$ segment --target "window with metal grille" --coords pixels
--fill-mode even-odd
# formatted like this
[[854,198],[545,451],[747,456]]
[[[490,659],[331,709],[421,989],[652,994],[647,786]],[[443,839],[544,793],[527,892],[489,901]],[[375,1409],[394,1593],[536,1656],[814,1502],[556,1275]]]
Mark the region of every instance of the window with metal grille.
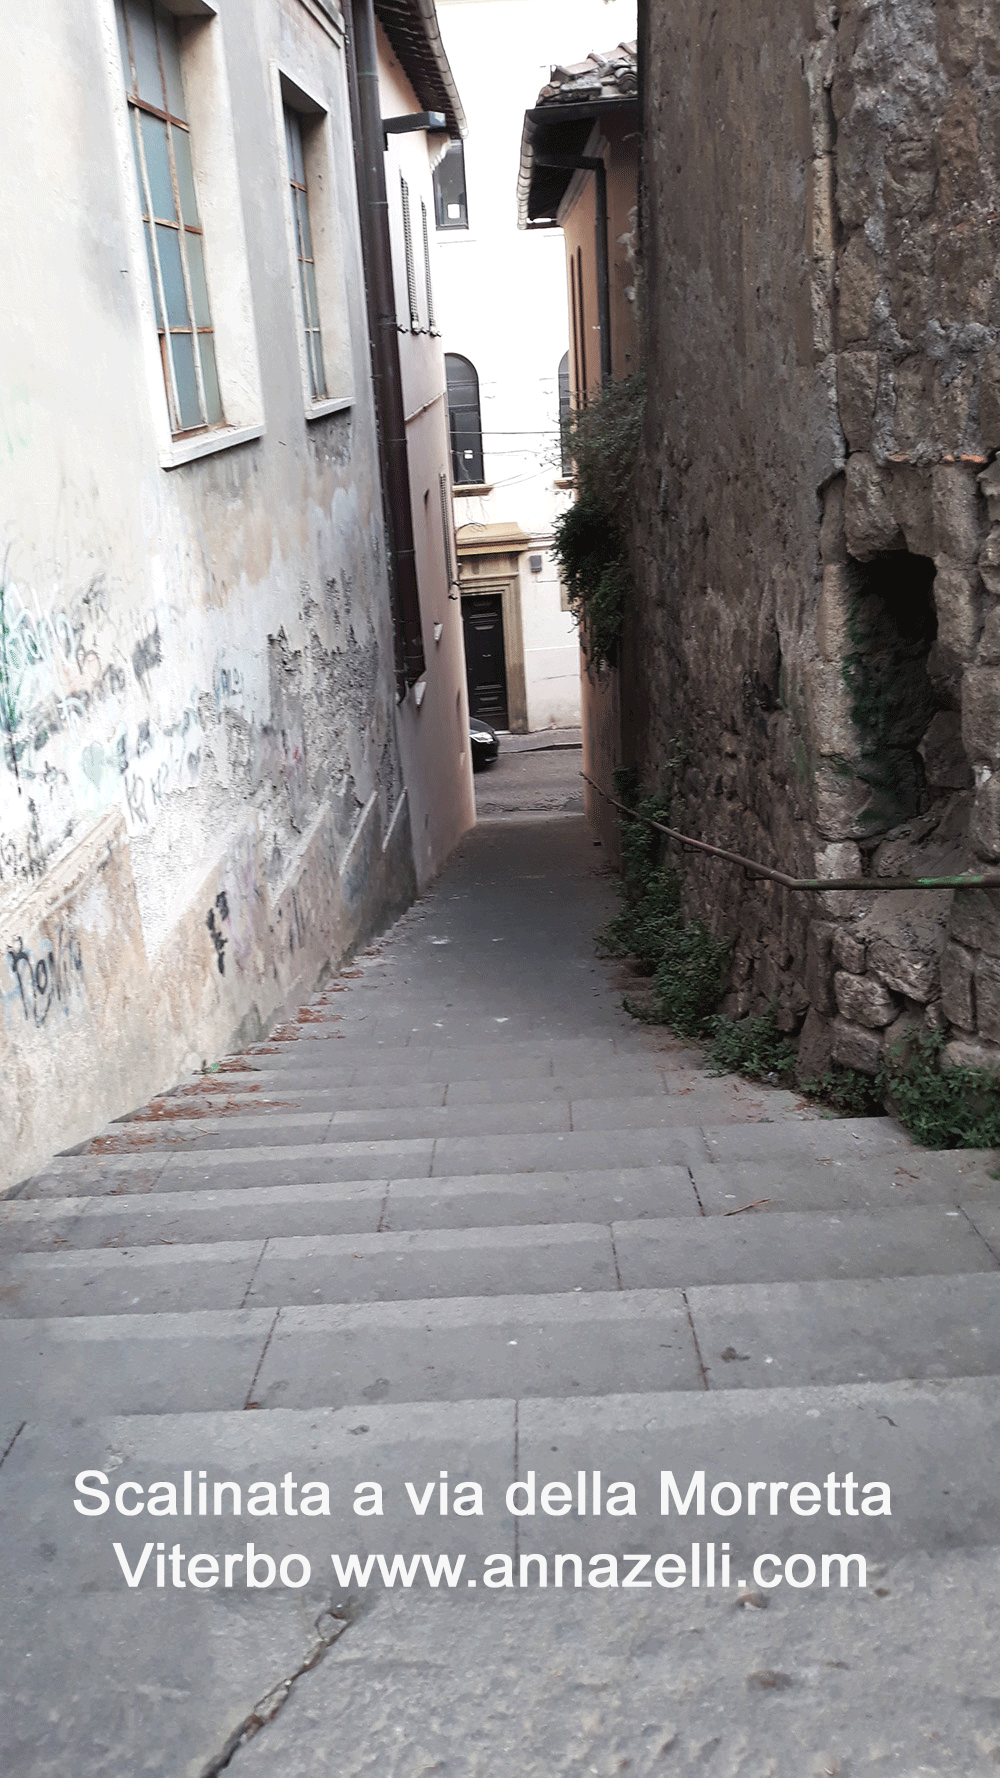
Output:
[[431,264],[431,255],[429,239],[428,214],[426,204],[421,200],[423,244],[428,328],[432,335],[438,335],[434,305]]
[[433,173],[436,223],[438,229],[468,229],[468,216],[464,154],[464,144],[460,141],[451,143]]
[[471,361],[459,355],[445,354],[445,360],[454,484],[481,484],[484,480],[484,464],[478,375]]
[[410,319],[410,330],[414,332],[422,331],[418,304],[409,191],[409,186],[405,176],[400,176],[407,290]]
[[563,477],[571,476],[572,472],[572,451],[568,448],[567,427],[571,411],[569,353],[565,352],[559,363],[558,370],[558,394],[561,468]]
[[285,106],[284,116],[299,274],[299,283],[312,397],[314,401],[326,399],[327,390],[319,315],[315,261],[310,223],[301,120],[295,111]]
[[449,587],[456,586],[456,579],[453,552],[453,538],[451,504],[449,499],[448,478],[442,470],[439,474],[439,497],[441,514],[447,579]]
[[224,424],[218,378],[201,227],[198,211],[181,63],[181,48],[177,20],[152,0],[118,0],[117,12],[142,215],[171,426],[176,436]]

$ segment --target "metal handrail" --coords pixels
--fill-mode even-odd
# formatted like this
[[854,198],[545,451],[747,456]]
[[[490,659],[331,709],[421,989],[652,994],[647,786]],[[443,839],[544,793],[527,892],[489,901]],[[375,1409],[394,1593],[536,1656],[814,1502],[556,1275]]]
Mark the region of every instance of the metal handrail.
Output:
[[895,892],[906,890],[937,890],[953,888],[1000,888],[1000,872],[968,873],[945,877],[914,878],[910,877],[877,878],[856,877],[800,879],[762,864],[729,850],[687,835],[631,808],[612,796],[583,771],[581,776],[604,800],[634,820],[640,820],[661,833],[685,846],[724,860],[793,891],[818,892],[838,891]]

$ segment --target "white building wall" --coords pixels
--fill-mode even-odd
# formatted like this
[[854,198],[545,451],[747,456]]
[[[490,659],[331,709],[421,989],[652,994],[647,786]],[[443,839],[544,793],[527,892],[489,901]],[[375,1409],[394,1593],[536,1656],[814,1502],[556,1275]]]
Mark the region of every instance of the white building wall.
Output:
[[[1,129],[3,166],[25,170],[0,185],[0,226],[8,246],[0,318],[0,608],[0,1186],[202,1064],[257,1034],[314,987],[322,972],[412,893],[415,872],[395,710],[392,639],[342,37],[334,0],[231,0],[183,5],[184,72],[228,434],[172,441],[156,336],[113,0],[54,0],[40,10],[0,9],[0,61],[9,75]],[[330,399],[316,406],[307,394],[281,105],[281,75],[312,110],[310,205],[315,231]],[[424,812],[433,763],[410,747],[411,796]],[[450,838],[439,820],[437,861]],[[452,685],[461,679],[451,634]]]
[[[410,798],[410,814],[419,887],[430,881],[461,836],[475,823],[475,812],[460,606],[453,587],[455,547],[450,502],[450,459],[444,362],[439,326],[430,326],[439,296],[433,218],[432,159],[443,150],[443,138],[420,132],[389,133],[385,163],[412,506],[412,518],[426,667],[425,680],[409,692],[398,712],[399,735]],[[379,86],[383,118],[415,114],[421,107],[384,34],[379,27]],[[401,178],[407,181],[417,326],[412,328],[406,270]],[[422,210],[426,209],[432,290],[428,294]]]
[[[465,149],[469,229],[438,231],[441,326],[445,351],[468,357],[479,373],[486,481],[492,490],[482,497],[455,496],[456,524],[515,522],[532,540],[520,563],[523,640],[529,729],[577,725],[580,720],[580,668],[575,626],[563,603],[550,546],[554,519],[572,497],[560,486],[558,366],[568,346],[565,253],[561,230],[527,233],[517,228],[516,186],[523,119],[555,63],[577,60],[636,34],[635,0],[437,0],[442,36],[470,124]],[[543,554],[543,572],[532,575],[527,562],[529,554]]]

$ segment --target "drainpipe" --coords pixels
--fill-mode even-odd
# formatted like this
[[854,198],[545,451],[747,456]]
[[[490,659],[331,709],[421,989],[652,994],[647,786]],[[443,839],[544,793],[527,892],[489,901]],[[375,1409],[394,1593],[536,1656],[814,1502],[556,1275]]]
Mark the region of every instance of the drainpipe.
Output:
[[394,624],[397,695],[400,701],[425,671],[425,664],[412,519],[411,492],[397,326],[384,160],[384,139],[378,82],[377,45],[373,0],[351,0],[348,36],[348,70],[373,375],[383,499],[388,536],[390,593]]
[[610,382],[612,373],[609,248],[608,235],[607,177],[604,160],[599,157],[584,157],[553,153],[543,153],[535,156],[536,165],[565,169],[590,171],[595,174],[595,235],[601,370],[602,385]]

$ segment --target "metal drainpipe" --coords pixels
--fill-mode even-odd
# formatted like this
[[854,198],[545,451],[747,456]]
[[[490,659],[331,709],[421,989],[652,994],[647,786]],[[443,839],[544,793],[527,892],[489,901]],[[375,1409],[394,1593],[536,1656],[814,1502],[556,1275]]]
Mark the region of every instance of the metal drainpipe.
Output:
[[601,370],[602,385],[611,381],[612,371],[609,248],[608,237],[607,173],[603,158],[553,154],[536,155],[536,165],[593,172],[595,176],[595,235]]
[[348,40],[348,70],[377,421],[382,488],[388,534],[390,594],[393,611],[397,692],[400,700],[425,671],[425,662],[412,519],[411,492],[396,315],[377,60],[377,44],[373,0],[351,0]]

